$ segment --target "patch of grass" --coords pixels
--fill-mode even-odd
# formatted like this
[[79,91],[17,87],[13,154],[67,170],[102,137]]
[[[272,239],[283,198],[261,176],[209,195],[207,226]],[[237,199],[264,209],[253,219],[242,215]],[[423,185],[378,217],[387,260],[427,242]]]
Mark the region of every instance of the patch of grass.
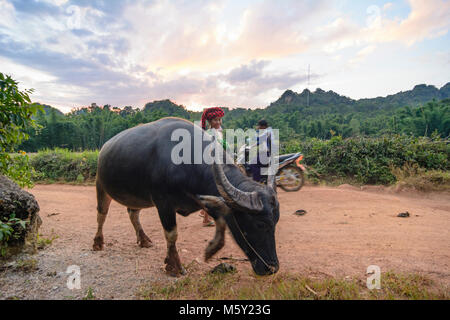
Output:
[[95,300],[96,298],[94,294],[93,289],[90,287],[89,287],[86,292],[86,296],[81,299],[84,300]]
[[228,300],[232,299],[247,300],[261,299],[266,300],[341,300],[368,299],[450,299],[449,290],[435,289],[431,280],[423,276],[417,275],[404,275],[388,272],[382,274],[381,289],[368,290],[365,281],[356,279],[314,278],[303,277],[290,274],[277,274],[273,276],[265,277],[252,276],[245,277],[238,273],[230,274],[208,274],[200,277],[191,275],[177,280],[170,284],[155,282],[146,287],[142,287],[137,293],[138,299],[199,299]]
[[159,282],[153,283],[150,288],[141,288],[138,294],[138,298],[159,300],[180,299],[225,299],[230,293],[230,289],[233,293],[232,285],[235,285],[239,278],[228,274],[208,274],[203,277],[195,278],[192,276],[187,276],[177,279],[173,283],[169,285]]
[[43,235],[38,233],[37,238],[37,248],[40,250],[44,249],[46,247],[51,245],[55,239],[59,238],[59,236],[53,233],[53,229],[50,238],[46,238],[41,236]]
[[396,176],[397,182],[397,187],[406,189],[409,188],[413,188],[423,192],[438,191],[450,191],[450,171],[434,170],[426,170],[417,166],[417,164],[407,163],[400,168],[398,167],[391,167],[392,173]]
[[399,274],[391,272],[388,272],[382,275],[382,284],[380,290],[374,290],[370,291],[371,296],[376,299],[382,298],[383,299],[403,299],[424,300],[443,299],[450,300],[450,288],[441,288],[437,291],[432,291],[425,289],[430,287],[433,285],[433,281],[423,275],[415,274]]
[[37,264],[37,260],[35,259],[21,259],[16,261],[13,271],[29,272],[35,271],[38,269]]

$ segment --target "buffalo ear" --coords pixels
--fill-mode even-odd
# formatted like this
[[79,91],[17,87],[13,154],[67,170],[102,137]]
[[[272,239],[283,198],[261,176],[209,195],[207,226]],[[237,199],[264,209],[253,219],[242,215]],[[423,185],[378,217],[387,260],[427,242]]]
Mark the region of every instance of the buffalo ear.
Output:
[[197,198],[202,205],[204,206],[207,211],[212,212],[221,213],[219,214],[225,215],[230,213],[233,211],[226,204],[223,198],[221,197],[212,196],[208,195],[197,195]]

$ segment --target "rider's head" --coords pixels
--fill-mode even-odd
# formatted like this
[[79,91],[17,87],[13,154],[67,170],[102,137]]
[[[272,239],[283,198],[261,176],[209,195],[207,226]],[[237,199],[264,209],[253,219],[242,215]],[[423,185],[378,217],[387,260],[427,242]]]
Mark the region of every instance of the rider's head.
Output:
[[266,129],[268,128],[268,124],[266,120],[263,119],[263,120],[258,121],[257,125],[257,129]]

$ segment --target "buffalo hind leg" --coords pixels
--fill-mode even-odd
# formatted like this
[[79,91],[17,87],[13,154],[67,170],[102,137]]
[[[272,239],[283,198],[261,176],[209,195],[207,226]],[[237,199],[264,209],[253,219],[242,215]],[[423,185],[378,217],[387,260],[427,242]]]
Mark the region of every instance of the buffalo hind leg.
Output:
[[103,226],[107,216],[110,204],[112,199],[103,189],[97,181],[96,185],[97,199],[97,219],[98,227],[97,232],[94,239],[93,250],[98,251],[103,249],[104,242],[103,231]]
[[139,217],[140,211],[140,209],[135,209],[127,208],[128,213],[132,224],[136,232],[137,239],[137,243],[143,248],[148,248],[152,246],[153,245],[151,240],[150,239],[145,233],[140,223]]
[[177,237],[176,214],[175,210],[171,208],[165,204],[156,204],[158,211],[159,216],[164,229],[164,232],[167,244],[167,255],[164,261],[166,265],[165,269],[167,273],[171,276],[177,277],[180,275],[185,275],[187,270],[182,266],[177,250],[176,245]]
[[207,261],[224,246],[225,241],[224,238],[226,227],[226,223],[223,217],[219,217],[219,218],[215,220],[216,226],[216,230],[214,238],[209,243],[205,251],[205,261]]

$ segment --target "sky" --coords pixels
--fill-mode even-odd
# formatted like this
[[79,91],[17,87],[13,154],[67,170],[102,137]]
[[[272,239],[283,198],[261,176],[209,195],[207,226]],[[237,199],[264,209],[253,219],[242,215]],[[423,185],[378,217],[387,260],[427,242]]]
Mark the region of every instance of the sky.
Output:
[[19,82],[20,89],[33,88],[32,100],[54,106],[66,113],[73,108],[95,103],[102,105],[143,107],[149,101],[168,99],[196,111],[212,106],[253,108],[266,107],[288,89],[301,93],[306,87],[313,91],[320,87],[355,99],[382,96],[412,89],[416,84],[426,83],[440,88],[450,80],[450,0],[402,0],[394,1],[372,0],[281,0],[273,1],[251,0],[183,0],[0,0],[0,71],[10,75]]

